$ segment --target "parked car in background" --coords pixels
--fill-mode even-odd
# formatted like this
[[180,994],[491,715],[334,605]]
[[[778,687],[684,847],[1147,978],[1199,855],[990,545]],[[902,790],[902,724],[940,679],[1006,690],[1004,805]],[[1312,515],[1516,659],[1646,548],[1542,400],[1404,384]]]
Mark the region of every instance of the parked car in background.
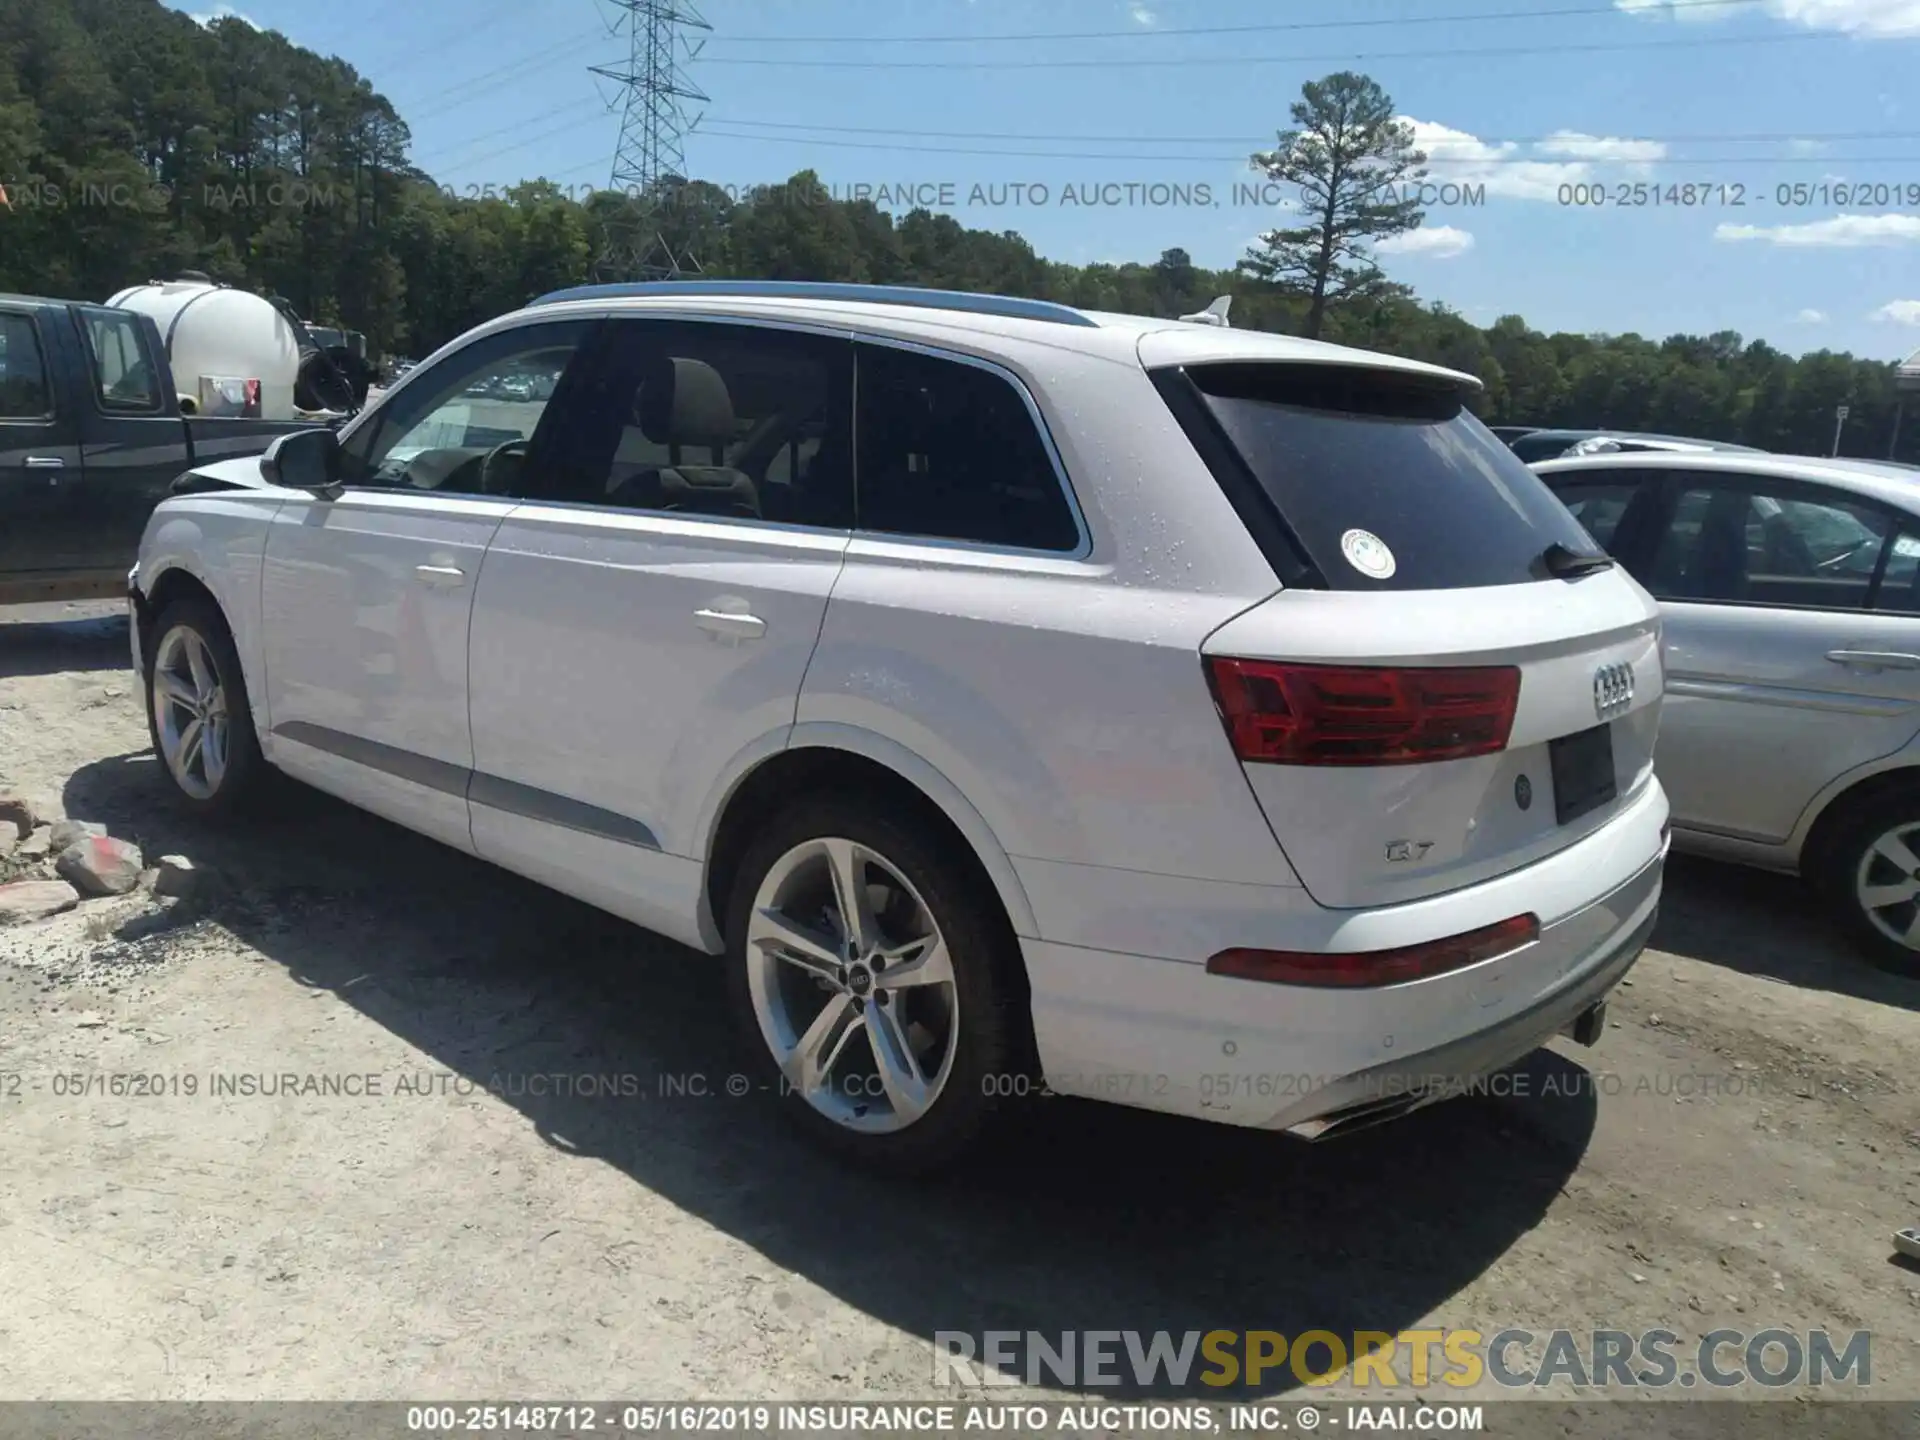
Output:
[[1911,469],[1872,462],[1749,454],[1640,452],[1542,463],[1537,470],[1585,527],[1662,605],[1668,694],[1659,742],[1659,772],[1672,800],[1676,843],[1699,853],[1802,874],[1831,900],[1868,952],[1895,968],[1920,974],[1920,485]]
[[153,319],[122,309],[60,300],[0,294],[0,603],[118,596],[149,515],[178,476],[196,463],[261,454],[277,436],[313,425],[311,421],[182,416],[178,386]]
[[1724,442],[1649,433],[1605,430],[1543,430],[1532,431],[1508,440],[1509,447],[1525,462],[1531,464],[1574,452],[1577,447],[1626,451],[1671,450],[1729,451],[1744,453],[1764,453],[1753,448]]
[[1512,425],[1497,425],[1488,427],[1490,431],[1504,442],[1510,442],[1518,437],[1532,433],[1540,427]]
[[[163,772],[189,806],[215,812],[244,801],[269,766],[723,959],[745,1045],[798,1121],[844,1152],[905,1170],[949,1160],[1027,1085],[1316,1138],[1406,1113],[1568,1031],[1587,1044],[1656,919],[1668,808],[1651,765],[1661,697],[1655,606],[1465,407],[1477,380],[1418,363],[1278,336],[995,297],[856,286],[708,282],[569,290],[479,328],[422,366],[346,430],[288,437],[264,461],[208,471],[229,492],[170,501],[150,525],[131,593],[136,657]],[[559,372],[552,400],[501,406],[482,434],[464,394],[494,376]]]

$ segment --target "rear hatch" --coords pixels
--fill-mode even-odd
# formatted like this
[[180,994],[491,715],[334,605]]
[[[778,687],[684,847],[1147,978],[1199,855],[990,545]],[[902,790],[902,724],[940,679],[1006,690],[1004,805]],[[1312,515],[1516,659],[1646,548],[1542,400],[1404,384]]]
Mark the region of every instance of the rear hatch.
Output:
[[1209,682],[1251,786],[1292,866],[1316,901],[1336,909],[1398,903],[1477,883],[1542,859],[1603,827],[1650,784],[1662,686],[1658,612],[1650,598],[1600,550],[1543,483],[1467,411],[1461,382],[1436,373],[1262,361],[1155,370],[1155,380],[1288,588],[1218,629],[1202,647]]

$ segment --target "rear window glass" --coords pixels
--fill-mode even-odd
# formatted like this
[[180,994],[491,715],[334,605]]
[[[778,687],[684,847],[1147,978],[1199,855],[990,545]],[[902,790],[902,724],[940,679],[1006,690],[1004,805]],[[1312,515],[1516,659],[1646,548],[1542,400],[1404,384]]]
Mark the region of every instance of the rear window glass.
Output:
[[1188,372],[1226,437],[1321,575],[1335,589],[1425,590],[1517,584],[1542,579],[1541,554],[1554,542],[1586,554],[1593,543],[1544,483],[1466,409],[1458,392],[1415,377],[1324,367],[1264,364],[1192,367]]

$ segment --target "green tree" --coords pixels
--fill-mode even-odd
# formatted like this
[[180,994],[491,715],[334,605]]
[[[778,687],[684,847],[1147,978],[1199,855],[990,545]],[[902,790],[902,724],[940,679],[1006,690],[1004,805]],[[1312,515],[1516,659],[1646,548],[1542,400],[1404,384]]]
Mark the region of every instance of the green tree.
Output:
[[1251,164],[1272,179],[1297,187],[1299,224],[1269,230],[1243,260],[1241,268],[1257,279],[1308,298],[1305,335],[1319,338],[1329,304],[1396,293],[1373,258],[1370,242],[1416,229],[1424,217],[1416,199],[1400,194],[1398,186],[1424,178],[1426,156],[1416,148],[1411,127],[1395,118],[1392,100],[1373,79],[1350,72],[1340,72],[1303,85],[1302,98],[1291,107],[1292,128],[1279,133],[1275,148],[1251,156]]

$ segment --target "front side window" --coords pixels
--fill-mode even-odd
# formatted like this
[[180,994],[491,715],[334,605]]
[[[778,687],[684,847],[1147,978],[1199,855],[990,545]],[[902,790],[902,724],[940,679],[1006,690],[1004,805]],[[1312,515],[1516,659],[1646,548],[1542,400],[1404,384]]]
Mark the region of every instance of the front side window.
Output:
[[350,484],[462,494],[517,496],[521,493],[529,449],[560,380],[590,332],[591,322],[565,321],[524,326],[486,336],[410,378],[405,388],[376,408],[344,444],[344,472]]
[[108,411],[132,413],[153,413],[165,408],[157,373],[149,353],[137,318],[132,313],[90,309],[83,312],[99,403]]
[[1920,614],[1920,528],[1910,524],[1902,527],[1889,549],[1880,584],[1875,594],[1873,609],[1906,614]]
[[876,345],[859,345],[857,526],[864,531],[1069,554],[1080,546],[1080,530],[1061,477],[1024,398],[1007,378],[977,365]]
[[44,419],[51,414],[52,406],[43,358],[34,324],[29,316],[17,313],[0,313],[0,420]]
[[1878,570],[1889,527],[1885,514],[1837,495],[1822,494],[1757,478],[1705,484],[1684,482],[1675,498],[1670,521],[1653,554],[1647,588],[1662,599],[1844,610],[1864,609]]

